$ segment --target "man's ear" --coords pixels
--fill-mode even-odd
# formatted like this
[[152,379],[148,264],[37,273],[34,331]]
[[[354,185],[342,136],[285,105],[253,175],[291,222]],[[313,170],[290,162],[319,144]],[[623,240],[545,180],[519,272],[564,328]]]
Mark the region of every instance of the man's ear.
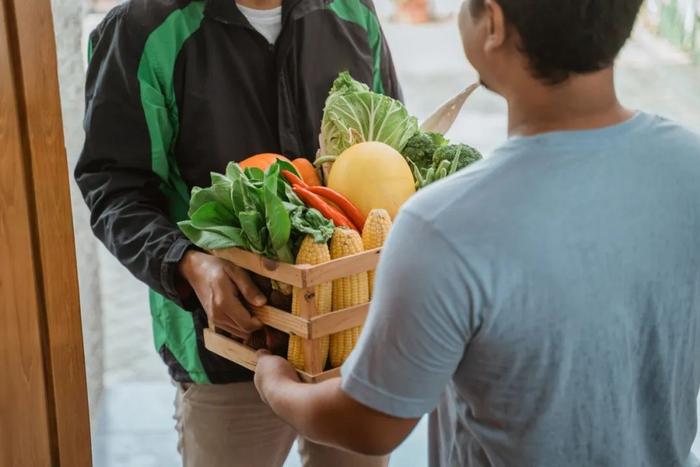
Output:
[[506,41],[507,34],[506,19],[502,7],[494,0],[484,0],[484,15],[486,15],[487,23],[488,27],[486,40],[484,43],[484,53],[488,55],[496,51],[502,47]]

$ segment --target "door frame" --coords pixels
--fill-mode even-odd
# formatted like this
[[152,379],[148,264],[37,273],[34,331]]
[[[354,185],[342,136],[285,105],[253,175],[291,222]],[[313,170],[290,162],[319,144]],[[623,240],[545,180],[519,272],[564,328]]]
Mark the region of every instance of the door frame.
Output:
[[91,465],[90,430],[77,273],[66,155],[61,114],[51,0],[0,0],[0,375],[0,415],[0,465],[52,465],[78,467]]

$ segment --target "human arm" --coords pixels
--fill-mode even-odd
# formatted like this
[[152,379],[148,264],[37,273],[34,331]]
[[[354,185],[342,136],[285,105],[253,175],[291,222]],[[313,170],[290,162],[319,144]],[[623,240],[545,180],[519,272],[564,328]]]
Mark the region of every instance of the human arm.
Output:
[[305,384],[300,382],[292,366],[282,358],[261,352],[258,357],[256,384],[264,400],[275,412],[278,416],[292,425],[296,431],[306,438],[321,444],[331,445],[368,455],[378,456],[390,453],[409,435],[416,425],[419,419],[405,419],[391,416],[366,406],[349,397],[341,388],[341,379],[337,378],[313,385]]
[[[342,369],[342,381],[334,380],[314,386],[301,384],[286,363],[263,356],[257,365],[256,382],[262,396],[279,415],[306,435],[319,438],[322,442],[366,453],[384,453],[396,447],[410,432],[419,418],[434,408],[461,360],[467,344],[478,322],[469,290],[473,288],[472,282],[457,260],[457,256],[449,242],[428,223],[404,212],[400,215],[390,235],[377,272],[375,294],[370,312],[358,346]],[[352,423],[348,426],[344,417],[349,417]],[[338,431],[347,425],[349,432]],[[375,432],[371,424],[376,424],[379,431]]]
[[237,298],[238,291],[255,304],[263,303],[257,296],[248,276],[234,266],[196,250],[174,223],[186,217],[189,197],[188,189],[170,155],[177,129],[172,110],[173,105],[163,78],[169,70],[148,53],[147,40],[152,30],[153,18],[142,18],[143,14],[134,12],[130,3],[125,3],[111,12],[90,37],[90,56],[86,86],[85,145],[75,170],[75,179],[91,212],[91,224],[95,234],[115,257],[136,277],[155,291],[187,309],[198,308],[198,298],[209,314],[220,326],[243,338],[261,325],[248,314]]

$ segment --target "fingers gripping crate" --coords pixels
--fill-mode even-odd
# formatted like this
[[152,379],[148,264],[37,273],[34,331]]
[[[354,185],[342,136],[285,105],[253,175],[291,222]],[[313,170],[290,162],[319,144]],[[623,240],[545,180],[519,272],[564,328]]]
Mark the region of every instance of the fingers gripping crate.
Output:
[[[316,286],[346,277],[376,269],[382,249],[378,248],[313,266],[307,265],[295,265],[278,262],[244,250],[234,248],[212,251],[213,254],[253,273],[301,289],[300,316],[296,316],[286,311],[271,306],[253,307],[253,314],[265,325],[302,339],[307,371],[298,371],[302,380],[311,384],[339,376],[340,368],[324,371],[324,363],[318,340],[327,336],[363,325],[369,309],[369,303],[359,305],[323,314],[318,313],[315,302],[315,294]],[[211,322],[210,327],[204,331],[205,346],[209,350],[252,371],[255,371],[257,358],[255,350],[235,340],[218,333]]]

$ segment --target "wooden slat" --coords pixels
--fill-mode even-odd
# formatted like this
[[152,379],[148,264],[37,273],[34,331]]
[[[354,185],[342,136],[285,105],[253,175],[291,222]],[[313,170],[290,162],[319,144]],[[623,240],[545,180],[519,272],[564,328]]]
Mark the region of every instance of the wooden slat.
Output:
[[[204,329],[204,341],[207,349],[220,356],[236,363],[252,371],[256,371],[257,359],[257,354],[255,350],[243,344],[221,335],[217,334],[210,329]],[[313,374],[302,371],[297,371],[302,381],[308,383],[318,383],[336,377],[340,375],[340,369],[336,368],[325,372],[321,372],[317,374]]]
[[340,278],[376,269],[381,253],[381,247],[314,266],[304,265],[294,265],[278,262],[247,251],[236,248],[216,250],[210,252],[216,256],[227,260],[243,268],[265,277],[301,288],[319,285]]
[[[302,345],[304,356],[304,367],[307,372],[311,374],[318,374],[323,371],[326,361],[325,355],[322,351],[322,344],[320,339],[302,339]],[[316,305],[316,287],[309,287],[301,290],[299,295],[300,313],[300,317],[308,321],[312,319],[318,315],[318,311]]]
[[309,338],[309,321],[285,311],[272,307],[267,306],[263,307],[258,307],[253,309],[255,315],[260,321],[269,326],[278,330],[304,338]]
[[37,284],[41,268],[35,258],[34,237],[33,210],[28,183],[27,150],[23,141],[19,103],[13,63],[17,58],[11,48],[16,42],[7,25],[13,21],[6,2],[0,1],[0,343],[0,371],[2,378],[0,385],[0,466],[50,466],[55,453],[49,420],[52,408],[47,398],[47,382],[44,371],[44,349],[41,319],[42,297]]
[[336,368],[316,375],[311,375],[307,373],[302,371],[298,371],[299,376],[304,382],[312,384],[316,384],[333,378],[340,377],[340,368]]
[[317,316],[311,319],[309,333],[309,337],[315,339],[359,326],[363,325],[366,319],[369,309],[369,303],[348,308]]
[[305,277],[307,267],[293,265],[272,260],[244,250],[236,248],[215,250],[210,252],[216,256],[229,261],[238,266],[264,277],[297,287],[305,287]]
[[379,261],[381,252],[381,247],[354,255],[341,258],[309,268],[305,276],[306,282],[306,286],[313,286],[322,284],[330,281],[375,269]]
[[54,413],[52,419],[56,432],[57,458],[53,461],[64,466],[79,467],[91,465],[90,433],[76,262],[71,214],[71,206],[57,71],[56,50],[50,0],[5,0],[5,4],[11,4],[15,15],[16,50],[19,58],[16,63],[21,81],[18,88],[22,92],[24,128],[29,160],[29,187],[36,211],[36,246],[41,265],[41,281],[47,349],[45,359]]
[[233,340],[221,335],[217,334],[213,331],[209,329],[204,329],[204,340],[206,348],[214,353],[238,364],[252,371],[255,371],[257,362],[257,354],[253,349]]

